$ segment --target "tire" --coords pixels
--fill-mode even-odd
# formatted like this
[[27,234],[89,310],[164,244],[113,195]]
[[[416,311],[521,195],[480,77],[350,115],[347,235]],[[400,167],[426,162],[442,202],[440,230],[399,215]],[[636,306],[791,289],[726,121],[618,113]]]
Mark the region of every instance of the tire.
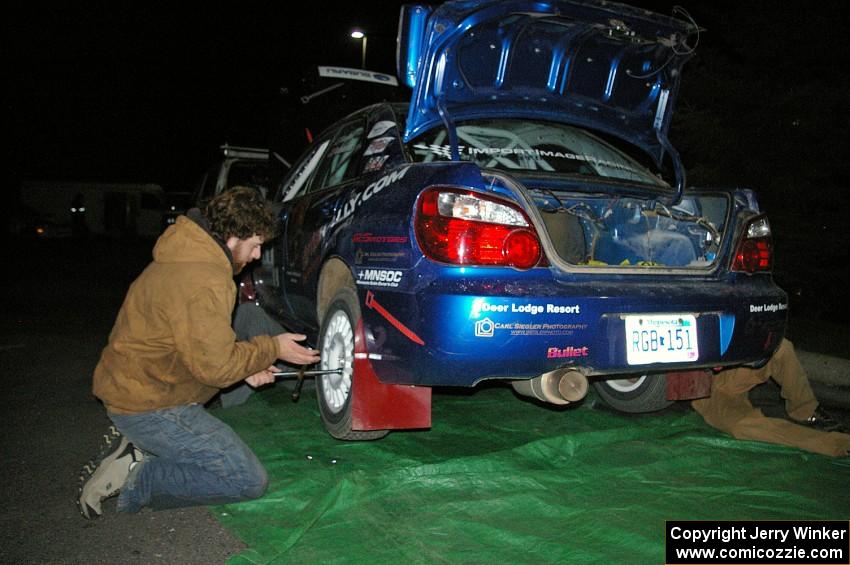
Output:
[[387,435],[389,430],[353,431],[352,424],[353,396],[356,384],[356,377],[354,373],[354,351],[355,331],[361,315],[357,294],[353,288],[347,286],[341,288],[330,301],[330,305],[322,317],[323,321],[319,334],[319,346],[321,353],[320,368],[324,370],[342,369],[342,375],[323,375],[316,378],[317,401],[324,426],[330,435],[336,439],[357,441],[378,439]]
[[615,410],[628,413],[646,413],[659,411],[671,406],[675,402],[666,398],[666,377],[662,374],[645,374],[626,378],[594,381],[593,385],[599,395],[605,403]]

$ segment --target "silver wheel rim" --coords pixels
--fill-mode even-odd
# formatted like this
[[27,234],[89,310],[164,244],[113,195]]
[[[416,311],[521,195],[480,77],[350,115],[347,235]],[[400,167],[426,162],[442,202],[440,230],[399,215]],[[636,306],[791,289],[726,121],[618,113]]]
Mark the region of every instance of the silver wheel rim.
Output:
[[321,391],[326,406],[332,413],[337,414],[343,409],[350,394],[353,370],[354,344],[354,333],[348,316],[342,311],[337,310],[333,313],[322,338],[321,357],[321,368],[327,370],[342,369],[342,373],[338,375],[327,375],[319,377],[322,381]]
[[640,388],[647,378],[647,375],[642,375],[634,378],[606,380],[605,382],[609,387],[619,392],[626,393],[632,392]]

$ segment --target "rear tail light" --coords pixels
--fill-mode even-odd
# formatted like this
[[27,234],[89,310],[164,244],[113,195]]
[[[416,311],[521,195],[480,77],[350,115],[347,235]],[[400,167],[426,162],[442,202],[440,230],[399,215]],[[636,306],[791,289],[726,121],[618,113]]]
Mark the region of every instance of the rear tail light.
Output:
[[750,221],[747,225],[736,251],[731,270],[749,273],[753,273],[761,271],[770,271],[772,264],[772,242],[770,226],[766,217],[760,216]]
[[509,266],[521,269],[527,269],[537,265],[541,257],[541,246],[537,235],[528,218],[522,210],[513,204],[469,191],[446,188],[430,188],[421,195],[416,213],[415,230],[419,245],[428,257],[437,261],[459,265],[482,265]]

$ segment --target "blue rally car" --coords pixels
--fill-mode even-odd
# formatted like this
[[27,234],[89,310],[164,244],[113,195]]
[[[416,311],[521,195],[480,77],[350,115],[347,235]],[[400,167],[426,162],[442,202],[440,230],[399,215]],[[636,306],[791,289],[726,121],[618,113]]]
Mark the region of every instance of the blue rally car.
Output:
[[[682,68],[692,51],[687,41],[698,31],[693,23],[609,2],[487,0],[447,2],[438,7],[404,6],[400,20],[399,77],[413,89],[410,104],[377,104],[351,114],[316,138],[277,189],[282,229],[253,278],[257,302],[289,327],[315,335],[326,374],[316,380],[322,422],[333,437],[352,440],[380,438],[393,429],[428,428],[431,423],[432,386],[472,387],[486,380],[505,380],[521,395],[561,406],[582,399],[591,383],[604,401],[622,412],[661,410],[673,401],[708,394],[712,372],[724,367],[765,362],[783,339],[788,296],[771,280],[771,229],[750,189],[688,189],[680,159],[667,137]],[[657,172],[666,164],[670,183]]]

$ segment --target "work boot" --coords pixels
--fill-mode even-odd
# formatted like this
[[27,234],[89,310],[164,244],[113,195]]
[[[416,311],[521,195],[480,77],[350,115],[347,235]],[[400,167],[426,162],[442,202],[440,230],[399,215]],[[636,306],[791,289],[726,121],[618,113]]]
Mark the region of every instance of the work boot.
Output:
[[118,440],[118,447],[101,459],[99,463],[93,461],[85,465],[80,475],[80,483],[78,505],[81,513],[85,519],[94,519],[102,514],[102,501],[118,493],[123,486],[131,470],[143,459],[142,452],[112,427],[105,437],[106,445],[102,453]]
[[848,433],[845,427],[833,417],[819,406],[818,406],[810,417],[800,423],[815,429],[826,432],[833,432]]

